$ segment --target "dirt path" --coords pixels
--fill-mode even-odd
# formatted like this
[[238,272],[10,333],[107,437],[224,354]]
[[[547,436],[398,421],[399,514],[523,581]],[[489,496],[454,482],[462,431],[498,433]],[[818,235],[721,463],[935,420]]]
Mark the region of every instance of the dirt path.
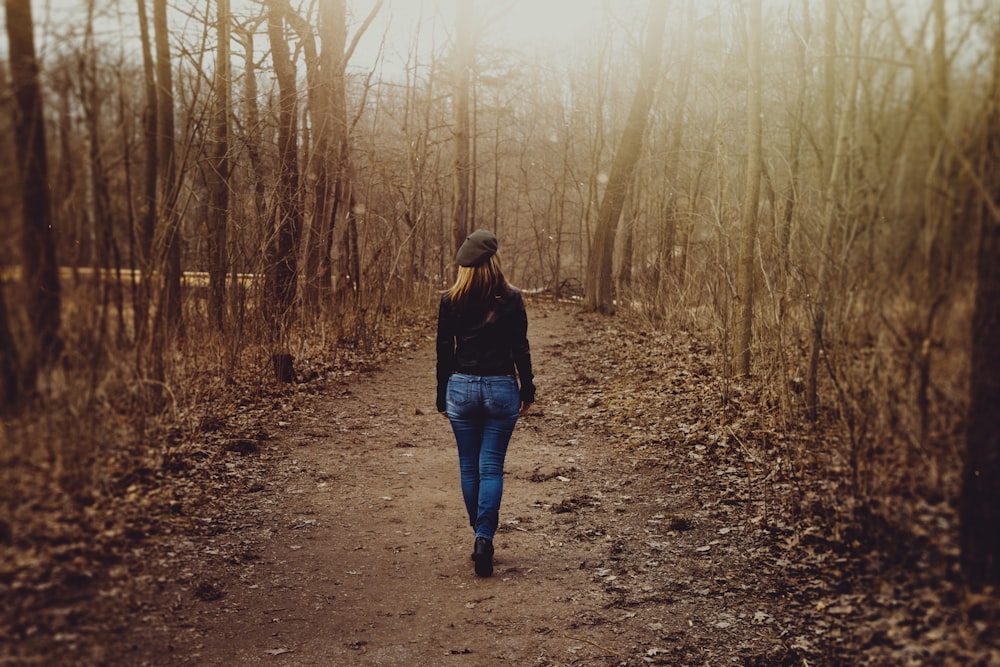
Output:
[[613,628],[593,624],[609,601],[593,575],[607,556],[608,542],[599,535],[580,535],[571,508],[580,499],[610,492],[595,481],[601,469],[598,442],[561,424],[550,389],[555,376],[572,375],[574,371],[552,354],[577,324],[564,310],[532,311],[531,338],[542,399],[535,413],[519,423],[509,454],[495,574],[490,580],[474,577],[469,556],[472,540],[461,503],[455,451],[448,422],[433,407],[433,345],[429,342],[379,373],[320,395],[291,419],[283,438],[292,450],[279,475],[287,484],[257,507],[260,526],[243,529],[241,539],[259,544],[260,557],[237,568],[238,576],[219,600],[205,602],[192,629],[194,650],[174,657],[190,664],[365,664],[394,665],[437,664],[472,665],[504,660],[512,664],[537,664],[569,658],[617,654]]
[[953,537],[931,541],[926,536],[955,524],[953,512],[924,505],[912,528],[883,519],[868,534],[836,505],[846,496],[833,469],[836,432],[791,430],[772,424],[753,388],[721,379],[711,337],[679,325],[655,330],[639,319],[601,317],[534,300],[527,306],[540,401],[517,428],[510,448],[494,578],[474,577],[453,439],[447,421],[435,412],[432,325],[399,325],[394,343],[379,352],[381,370],[372,372],[372,358],[340,349],[338,358],[308,358],[299,364],[306,382],[278,390],[221,392],[188,414],[151,446],[149,459],[105,491],[121,502],[85,508],[79,532],[54,523],[48,551],[22,550],[8,568],[0,617],[0,664],[91,665],[571,665],[631,667],[658,665],[781,667],[816,665],[1000,665],[996,598],[964,593]]
[[264,490],[247,494],[216,534],[187,548],[204,560],[200,574],[182,573],[182,590],[167,614],[149,613],[142,622],[170,634],[169,656],[150,654],[141,640],[130,648],[132,664],[403,665],[609,665],[729,663],[768,653],[775,642],[768,626],[773,612],[753,601],[758,594],[741,578],[754,554],[726,509],[698,500],[696,495],[728,478],[718,475],[693,483],[617,447],[600,427],[600,366],[616,362],[600,359],[600,331],[569,309],[529,303],[530,331],[540,397],[533,414],[519,422],[509,451],[494,578],[475,578],[469,554],[473,542],[460,497],[456,454],[448,422],[433,407],[433,345],[429,336],[409,354],[377,373],[352,376],[303,401],[297,411],[283,413],[270,446],[281,454]]

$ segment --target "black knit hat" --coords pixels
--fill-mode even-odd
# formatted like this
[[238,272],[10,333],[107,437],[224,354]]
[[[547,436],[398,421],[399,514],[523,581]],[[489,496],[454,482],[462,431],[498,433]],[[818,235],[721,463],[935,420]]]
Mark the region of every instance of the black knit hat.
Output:
[[477,266],[485,262],[496,253],[498,246],[497,237],[491,232],[484,230],[477,230],[469,235],[458,251],[456,257],[457,264],[464,267],[472,267]]

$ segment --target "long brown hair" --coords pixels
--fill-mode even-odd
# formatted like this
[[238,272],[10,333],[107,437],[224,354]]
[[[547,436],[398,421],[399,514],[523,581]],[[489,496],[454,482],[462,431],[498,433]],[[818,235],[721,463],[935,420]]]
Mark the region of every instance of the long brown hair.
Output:
[[495,253],[486,261],[474,267],[467,267],[459,266],[455,283],[446,292],[453,304],[460,306],[471,300],[486,303],[501,296],[508,286],[507,282],[503,274],[499,255]]

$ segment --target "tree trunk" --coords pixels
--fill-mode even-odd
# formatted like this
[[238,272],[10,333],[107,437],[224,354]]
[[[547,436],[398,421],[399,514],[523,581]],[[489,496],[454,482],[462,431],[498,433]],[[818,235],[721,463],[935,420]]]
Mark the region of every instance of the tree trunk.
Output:
[[216,61],[214,89],[213,132],[207,182],[208,194],[207,226],[208,230],[209,320],[217,330],[223,331],[225,322],[225,283],[228,266],[228,254],[227,250],[230,176],[229,151],[229,122],[231,101],[230,84],[230,18],[229,0],[217,0],[217,27],[218,49]]
[[[973,587],[1000,586],[1000,505],[1000,412],[995,407],[1000,404],[1000,222],[984,211],[980,239],[975,306],[972,327],[971,380],[962,494],[960,503],[962,562],[964,573]],[[994,149],[1000,149],[1000,141],[993,139]]]
[[761,0],[751,0],[748,19],[748,85],[747,108],[748,131],[747,180],[744,196],[740,250],[737,279],[737,305],[739,309],[736,332],[734,369],[737,375],[750,375],[754,303],[754,274],[761,178],[762,141],[761,98],[761,29],[762,13]]
[[146,0],[137,0],[138,16],[143,59],[145,106],[143,110],[143,136],[145,150],[143,208],[138,231],[138,259],[133,268],[141,271],[133,316],[137,350],[143,350],[142,342],[148,330],[149,306],[151,298],[151,278],[153,263],[153,246],[157,208],[157,132],[155,67],[153,57],[146,10]]
[[470,154],[470,112],[469,105],[471,72],[473,65],[473,4],[467,0],[456,0],[456,35],[454,59],[454,145],[455,149],[454,164],[453,254],[460,247],[470,232],[469,225],[471,174],[472,168]]
[[633,179],[628,189],[623,209],[624,213],[620,219],[620,227],[623,235],[618,267],[616,292],[620,303],[628,306],[631,302],[631,294],[633,267],[634,244],[635,228],[639,216],[640,194],[637,181]]
[[[837,129],[834,133],[832,153],[827,159],[829,165],[827,181],[824,188],[819,267],[809,363],[807,370],[805,403],[809,419],[815,421],[818,416],[818,385],[819,361],[823,346],[823,335],[829,297],[833,259],[834,226],[836,221],[837,197],[848,151],[849,129],[853,123],[855,96],[859,81],[861,33],[864,18],[865,0],[855,0],[850,76],[846,94],[846,107],[839,119]],[[835,42],[831,41],[836,31],[828,25],[828,66],[834,69]],[[827,20],[835,20],[837,11],[828,9]],[[832,123],[834,99],[827,110],[829,119]],[[827,89],[833,89],[833,77],[828,75]],[[826,0],[831,5],[836,5],[838,0]]]
[[328,165],[330,171],[324,218],[318,245],[321,251],[319,259],[318,274],[320,284],[328,289],[334,282],[333,251],[338,217],[348,207],[344,199],[348,192],[349,134],[346,101],[346,86],[345,77],[347,34],[346,21],[346,5],[344,0],[331,0],[321,4],[323,79],[328,88],[324,101],[327,111],[326,125],[322,130],[326,135],[326,146]]
[[[980,243],[972,331],[970,390],[962,490],[959,504],[961,556],[962,569],[971,587],[977,591],[986,586],[1000,587],[1000,495],[1000,411],[996,410],[1000,402],[1000,215],[996,214],[1000,195],[1000,170],[994,161],[1000,147],[1000,46],[996,46],[994,54],[991,107],[986,116],[986,136],[981,159],[987,193],[981,195]],[[992,202],[984,201],[985,196],[992,196]]]
[[787,289],[790,266],[790,253],[793,222],[797,205],[801,164],[801,142],[803,130],[807,74],[806,46],[811,36],[811,25],[809,17],[808,4],[809,0],[802,0],[805,25],[803,34],[796,45],[797,82],[796,93],[796,111],[789,130],[790,171],[788,189],[785,199],[780,228],[777,236],[779,265],[777,271],[777,283],[779,287],[779,318],[783,317],[788,298]]
[[[154,23],[157,81],[157,153],[161,208],[158,216],[163,222],[161,241],[163,263],[164,291],[160,308],[165,309],[166,322],[156,325],[161,330],[164,323],[173,333],[181,329],[181,240],[179,234],[179,220],[176,206],[178,183],[176,178],[174,97],[167,17],[167,0],[154,0]],[[159,330],[158,334],[162,339],[166,332]],[[162,348],[162,341],[155,346]]]
[[[97,243],[93,264],[95,285],[101,298],[100,332],[103,336],[106,330],[110,296],[113,284],[110,278],[110,271],[113,267],[120,276],[120,254],[114,234],[115,227],[110,197],[108,178],[102,154],[104,142],[101,131],[101,119],[103,115],[103,96],[100,91],[97,64],[98,56],[94,42],[94,0],[88,0],[80,83],[80,94],[88,137],[88,166],[90,174],[90,199],[92,203],[91,215]],[[117,303],[119,314],[123,310],[119,290],[115,290],[119,296]]]
[[641,153],[643,137],[659,74],[666,15],[669,2],[665,0],[650,0],[646,25],[647,31],[645,48],[635,95],[622,137],[615,156],[598,212],[597,226],[589,257],[585,295],[585,309],[609,314],[613,313],[613,257],[616,230],[628,188]]
[[[319,27],[321,38],[321,50],[317,52],[313,34],[304,35],[311,28],[307,22],[295,26],[305,47],[307,61],[315,61],[308,65],[307,76],[309,83],[308,108],[314,144],[313,156],[310,161],[313,182],[313,202],[306,245],[303,290],[304,302],[313,310],[319,305],[321,292],[331,286],[323,280],[324,264],[329,262],[329,257],[324,257],[331,220],[329,214],[334,205],[331,199],[336,194],[330,172],[334,154],[331,149],[332,121],[332,80],[343,57],[343,48],[346,38],[346,8],[343,0],[320,2]],[[340,46],[338,53],[335,44]]]
[[824,38],[825,56],[823,62],[823,101],[822,152],[821,159],[823,167],[822,175],[824,183],[829,181],[836,142],[836,81],[838,69],[837,48],[837,28],[840,0],[823,0],[824,14]]
[[20,178],[22,225],[23,277],[27,291],[27,312],[34,348],[28,359],[25,377],[26,383],[33,385],[36,370],[51,364],[61,352],[62,342],[60,337],[61,305],[60,288],[48,184],[48,167],[42,102],[33,34],[33,20],[29,0],[5,0],[7,33],[14,104],[13,130],[17,165]]
[[245,111],[244,127],[246,128],[242,139],[245,144],[254,187],[253,198],[253,219],[257,229],[264,238],[270,238],[269,221],[264,221],[266,205],[265,175],[261,157],[261,131],[254,35],[257,26],[256,20],[239,27],[238,34],[244,38],[243,77],[244,82],[242,100]]
[[277,189],[275,195],[273,239],[269,253],[270,301],[275,324],[280,327],[291,313],[296,295],[297,271],[296,250],[301,229],[301,220],[297,147],[297,99],[296,74],[284,33],[286,1],[270,0],[268,8],[268,31],[279,91],[278,152],[279,156]]

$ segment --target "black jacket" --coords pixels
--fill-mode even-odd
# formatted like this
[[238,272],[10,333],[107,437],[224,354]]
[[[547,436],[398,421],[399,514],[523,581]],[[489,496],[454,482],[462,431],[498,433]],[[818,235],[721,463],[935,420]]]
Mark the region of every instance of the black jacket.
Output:
[[442,297],[439,310],[437,337],[437,410],[446,410],[445,400],[448,378],[454,373],[489,376],[516,375],[520,383],[520,398],[523,403],[534,403],[535,396],[529,344],[527,337],[527,318],[522,295],[516,289],[507,288],[487,304],[466,303],[461,309],[454,306],[447,294]]

